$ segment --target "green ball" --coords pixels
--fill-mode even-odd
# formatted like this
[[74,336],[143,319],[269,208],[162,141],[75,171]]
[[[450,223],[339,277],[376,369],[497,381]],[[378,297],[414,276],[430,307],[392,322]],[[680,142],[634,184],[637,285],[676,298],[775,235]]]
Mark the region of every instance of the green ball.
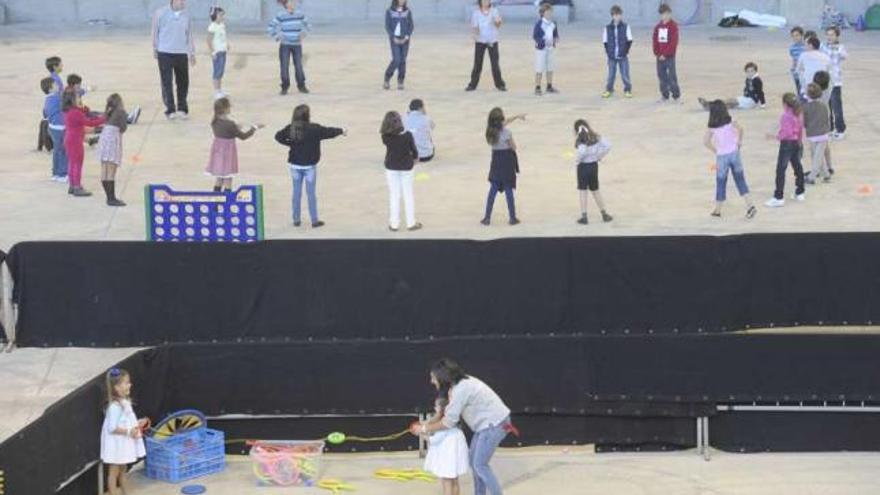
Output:
[[346,439],[346,434],[339,432],[334,432],[329,434],[326,439],[329,443],[338,445],[344,443]]

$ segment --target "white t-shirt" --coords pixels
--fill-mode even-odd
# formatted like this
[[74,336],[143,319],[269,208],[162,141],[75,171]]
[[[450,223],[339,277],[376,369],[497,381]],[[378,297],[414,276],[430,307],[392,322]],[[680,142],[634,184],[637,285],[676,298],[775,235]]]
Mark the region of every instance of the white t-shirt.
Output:
[[555,22],[546,20],[542,18],[542,26],[544,35],[545,45],[546,48],[553,48],[554,44],[554,34],[556,27]]
[[486,15],[478,8],[472,13],[472,27],[479,30],[478,39],[479,43],[492,44],[498,42],[498,28],[495,22],[500,22],[501,18],[497,8],[492,7]]
[[798,61],[798,72],[801,76],[802,91],[805,95],[807,89],[807,85],[812,82],[816,73],[820,71],[825,71],[830,73],[831,65],[831,60],[828,55],[819,50],[812,50],[810,51],[805,51],[800,57]]
[[221,52],[226,52],[228,48],[226,28],[225,24],[213,22],[208,26],[208,32],[213,34],[212,47],[213,54]]
[[434,146],[432,138],[432,130],[434,127],[434,123],[427,115],[420,111],[409,111],[404,120],[404,126],[413,136],[420,158],[426,158],[434,155]]

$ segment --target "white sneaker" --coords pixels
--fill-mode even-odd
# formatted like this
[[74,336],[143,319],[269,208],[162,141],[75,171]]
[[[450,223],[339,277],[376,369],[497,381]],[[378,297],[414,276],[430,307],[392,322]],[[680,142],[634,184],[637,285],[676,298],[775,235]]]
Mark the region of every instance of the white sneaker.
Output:
[[58,182],[58,181],[60,178],[60,176],[54,175],[52,177],[51,175],[50,181],[54,182]]
[[188,113],[180,111],[175,114],[177,119],[180,120],[184,120],[184,121],[189,119]]
[[832,139],[836,141],[844,140],[845,138],[845,133],[832,133]]
[[226,96],[227,96],[224,92],[220,91],[217,91],[214,96],[215,100],[217,100]]
[[165,115],[167,120],[171,121],[176,120],[177,120],[177,113],[171,113]]
[[801,193],[803,194],[793,194],[792,197],[793,200],[801,201],[805,201],[805,194]]
[[774,208],[783,207],[785,203],[783,199],[780,199],[772,198],[764,203],[768,207]]

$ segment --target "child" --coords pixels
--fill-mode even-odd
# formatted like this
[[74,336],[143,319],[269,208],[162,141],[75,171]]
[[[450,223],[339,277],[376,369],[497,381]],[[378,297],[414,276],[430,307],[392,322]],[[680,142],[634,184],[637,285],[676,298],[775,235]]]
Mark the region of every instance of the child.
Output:
[[115,178],[117,170],[122,162],[122,136],[127,129],[127,116],[122,99],[119,94],[114,93],[108,97],[105,112],[107,120],[100,135],[98,146],[98,158],[102,165],[101,180],[106,197],[107,206],[120,207],[127,205],[122,201],[116,198],[115,191]]
[[63,92],[62,103],[62,110],[64,114],[64,124],[65,128],[64,139],[64,144],[68,160],[68,173],[69,183],[68,194],[78,197],[92,196],[90,192],[84,189],[81,184],[84,155],[83,143],[87,127],[94,127],[102,125],[106,120],[104,116],[88,116],[82,104],[81,97],[75,87],[69,87]]
[[58,90],[58,83],[53,77],[46,77],[41,82],[41,88],[46,95],[43,110],[43,117],[48,121],[48,131],[53,144],[52,153],[52,180],[56,182],[67,182],[68,161],[64,144],[65,129],[64,124],[64,116],[62,109],[61,94]]
[[792,41],[792,43],[789,48],[789,54],[792,60],[790,72],[795,84],[796,90],[796,94],[801,95],[801,80],[797,70],[798,61],[800,57],[805,50],[804,35],[803,27],[796,26],[791,29],[790,34]]
[[827,41],[822,47],[823,52],[828,55],[831,61],[831,77],[833,84],[830,101],[830,118],[832,130],[831,138],[836,140],[844,139],[846,128],[843,111],[842,96],[842,77],[841,62],[847,59],[848,54],[843,44],[840,43],[840,29],[836,26],[832,26],[826,30]]
[[817,37],[808,37],[806,41],[806,51],[798,58],[797,70],[800,77],[801,87],[801,95],[802,101],[806,101],[806,88],[818,71],[825,71],[830,73],[831,65],[831,58],[820,50],[820,43]]
[[254,124],[246,131],[242,131],[235,121],[230,118],[231,108],[231,101],[226,97],[222,97],[214,101],[214,115],[211,125],[215,139],[212,145],[210,158],[206,169],[206,173],[215,177],[214,192],[231,191],[232,179],[239,172],[236,139],[245,140],[253,136],[256,131],[264,126],[260,124]]
[[[429,472],[440,478],[444,495],[460,495],[460,487],[458,478],[468,473],[469,469],[469,455],[467,441],[460,427],[442,429],[431,434],[428,440],[428,451],[424,465],[425,471]],[[428,420],[427,425],[441,422],[444,416],[445,409],[449,402],[449,387],[441,387],[435,403],[435,415]]]
[[653,50],[657,60],[657,70],[662,98],[661,103],[669,102],[670,93],[676,103],[680,103],[680,90],[677,78],[675,59],[679,38],[679,29],[677,24],[672,18],[672,9],[668,4],[662,3],[658,10],[662,20],[654,27],[653,38]]
[[792,198],[801,201],[805,201],[804,186],[804,174],[800,156],[801,150],[801,140],[803,129],[801,118],[801,106],[800,101],[794,93],[786,93],[782,99],[784,111],[780,119],[779,131],[776,135],[768,134],[768,139],[775,139],[779,141],[779,150],[777,162],[774,197],[767,201],[766,205],[770,207],[784,207],[784,199],[785,173],[790,162],[794,171],[796,191]]
[[558,29],[556,23],[552,21],[553,10],[551,3],[542,3],[539,9],[540,14],[540,18],[535,25],[533,31],[533,39],[536,47],[535,78],[535,93],[538,97],[542,94],[541,87],[542,76],[546,71],[547,79],[546,93],[555,93],[559,92],[553,86],[553,74],[555,67],[555,60],[554,51],[557,45],[559,38]]
[[507,201],[510,225],[516,225],[520,223],[516,215],[514,192],[516,185],[516,176],[519,172],[518,159],[516,152],[516,145],[511,132],[507,126],[517,120],[525,120],[525,114],[517,115],[507,120],[501,108],[495,107],[489,113],[486,132],[486,139],[492,150],[492,157],[488,179],[490,186],[487,198],[484,218],[480,222],[486,226],[490,225],[492,212],[496,195],[503,191]]
[[56,56],[50,56],[45,61],[45,65],[51,77],[57,85],[59,95],[64,89],[64,82],[60,74],[63,72],[63,63],[60,57]]
[[499,37],[499,29],[503,23],[500,13],[491,0],[477,0],[477,8],[473,11],[471,19],[472,35],[475,45],[474,62],[470,81],[464,91],[475,91],[478,85],[482,70],[485,52],[489,51],[493,79],[496,89],[502,92],[506,91],[506,83],[504,82],[500,66]]
[[599,188],[598,167],[599,161],[607,155],[611,148],[610,144],[594,131],[585,120],[581,119],[574,122],[574,131],[576,136],[577,178],[581,215],[578,224],[588,225],[587,207],[588,199],[588,191],[592,193],[593,197],[600,209],[603,221],[607,223],[613,220],[612,216],[607,213]]
[[[751,109],[757,107],[764,108],[766,103],[762,80],[758,74],[758,68],[756,64],[752,62],[748,62],[744,68],[746,75],[745,85],[743,91],[743,95],[734,99],[727,99],[723,101],[727,108]],[[706,111],[710,110],[711,102],[701,97],[697,99]]]
[[416,221],[413,188],[413,167],[419,154],[412,134],[404,128],[400,115],[395,111],[386,112],[380,130],[383,143],[386,147],[386,154],[384,163],[386,170],[386,177],[389,190],[389,229],[393,232],[398,232],[400,223],[400,209],[401,195],[403,198],[407,227],[408,231],[415,231],[420,229],[424,226]]
[[108,466],[108,493],[112,495],[132,493],[128,484],[127,470],[129,465],[146,456],[143,439],[143,430],[147,424],[147,419],[137,419],[132,407],[131,394],[132,386],[129,373],[123,369],[111,368],[106,375],[107,403],[104,422],[101,430],[100,453],[102,462]]
[[412,133],[418,150],[420,162],[430,162],[434,157],[435,149],[432,137],[432,132],[435,126],[434,122],[426,113],[424,102],[420,99],[413,99],[409,106],[409,111],[404,120],[404,125],[407,130]]
[[406,76],[406,65],[411,38],[414,28],[412,12],[409,8],[406,0],[392,0],[391,4],[385,14],[385,29],[388,36],[392,55],[392,59],[384,73],[383,88],[389,90],[392,77],[397,70],[397,90],[403,90]]
[[606,88],[602,98],[610,98],[613,94],[618,66],[624,86],[624,96],[632,99],[632,89],[629,68],[628,54],[633,42],[632,32],[629,25],[622,21],[622,8],[615,4],[610,11],[612,20],[603,31],[603,42],[608,60],[608,74]]
[[744,200],[747,208],[746,219],[753,219],[757,211],[751,199],[745,177],[740,152],[742,142],[743,130],[739,124],[733,121],[724,102],[720,100],[716,100],[710,103],[708,129],[704,138],[704,144],[716,157],[716,204],[711,216],[720,218],[722,206],[726,198],[726,191],[728,172],[732,173],[738,191]]
[[[818,85],[822,91],[822,100],[825,105],[830,105],[830,99],[832,91],[829,89],[831,81],[830,74],[824,71],[819,71],[814,76],[812,81]],[[834,175],[835,171],[832,164],[831,153],[831,142],[829,141],[825,148],[825,162],[828,168],[829,175]],[[805,176],[809,176],[810,172],[806,172]]]
[[303,181],[305,181],[308,200],[308,206],[312,227],[318,228],[326,224],[319,220],[317,208],[316,189],[317,174],[316,167],[321,157],[321,141],[347,134],[343,128],[325,127],[310,122],[310,106],[302,104],[294,108],[291,124],[278,131],[274,137],[278,143],[289,147],[288,164],[293,182],[292,211],[293,225],[298,228],[301,224],[301,198]]
[[831,131],[828,106],[822,100],[822,89],[815,83],[810,83],[807,87],[808,102],[803,107],[803,117],[806,136],[809,143],[812,161],[812,169],[810,175],[806,180],[806,184],[815,184],[817,179],[821,176],[825,182],[830,182],[830,175],[825,158],[829,137]]
[[297,0],[277,0],[282,9],[276,15],[270,23],[268,29],[269,35],[279,42],[279,51],[281,82],[281,95],[286,95],[290,86],[289,69],[290,58],[294,61],[295,79],[299,93],[305,94],[309,93],[306,83],[306,79],[303,67],[303,55],[302,42],[310,26]]
[[216,100],[226,95],[222,89],[222,79],[224,74],[229,47],[225,22],[225,11],[220,6],[211,7],[209,16],[212,21],[207,30],[208,34],[207,40],[209,49],[212,54],[213,68],[213,75],[212,77]]

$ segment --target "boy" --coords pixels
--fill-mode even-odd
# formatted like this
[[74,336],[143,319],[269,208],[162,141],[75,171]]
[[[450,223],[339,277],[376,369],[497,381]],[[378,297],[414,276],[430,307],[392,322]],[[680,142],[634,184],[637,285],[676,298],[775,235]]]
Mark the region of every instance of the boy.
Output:
[[830,108],[831,138],[837,140],[845,138],[846,125],[844,118],[842,100],[842,79],[841,62],[847,59],[848,54],[843,44],[840,43],[840,29],[836,26],[832,26],[826,30],[826,35],[827,41],[822,47],[822,51],[831,59],[831,79],[833,88],[831,93],[830,104]]
[[270,36],[279,42],[279,51],[281,82],[281,95],[286,95],[290,86],[289,65],[291,57],[293,59],[296,83],[299,92],[305,94],[309,93],[306,84],[302,58],[302,41],[310,27],[306,18],[297,0],[277,0],[282,8],[268,25],[268,32]]
[[653,50],[657,60],[657,70],[661,95],[661,104],[669,101],[670,94],[676,103],[680,104],[681,95],[676,72],[675,59],[679,38],[679,31],[677,23],[672,18],[672,8],[666,3],[660,5],[658,12],[661,17],[660,22],[655,26],[653,34]]
[[541,87],[542,74],[546,71],[547,77],[547,82],[546,93],[555,93],[559,92],[553,86],[553,73],[555,66],[555,60],[554,51],[558,41],[559,37],[558,29],[556,23],[552,21],[552,17],[553,11],[550,3],[545,2],[539,7],[540,18],[535,25],[533,31],[533,39],[535,43],[536,53],[535,72],[536,70],[535,83],[535,95],[539,96],[542,94]]
[[[766,103],[762,80],[758,74],[758,66],[753,62],[748,62],[744,67],[744,71],[746,75],[745,85],[743,91],[743,96],[722,100],[729,109],[752,109],[756,107],[765,108]],[[698,100],[705,110],[709,111],[711,102],[701,97]]]
[[429,162],[434,158],[435,150],[432,137],[432,132],[435,126],[433,120],[426,114],[424,102],[420,99],[413,99],[409,106],[409,111],[404,120],[404,128],[412,134],[417,148],[420,162]]
[[603,42],[608,60],[608,72],[606,88],[602,98],[610,98],[613,93],[618,66],[624,86],[624,96],[632,99],[632,87],[630,77],[628,55],[633,39],[630,27],[622,19],[622,8],[615,4],[610,11],[612,20],[603,31]]
[[806,87],[810,83],[817,72],[822,71],[831,72],[831,58],[820,50],[820,43],[817,37],[809,37],[806,41],[806,50],[801,55],[798,60],[797,67],[797,72],[800,77],[800,81],[802,92],[801,97],[803,101],[806,101]]
[[63,64],[61,58],[57,56],[47,57],[45,65],[51,77],[58,87],[58,93],[63,92],[64,87],[64,83],[60,75],[63,70]]
[[815,184],[821,175],[825,182],[830,182],[830,174],[826,160],[826,151],[830,129],[829,111],[827,106],[822,100],[822,91],[819,85],[815,83],[809,83],[806,92],[809,100],[803,107],[803,115],[806,138],[810,145],[810,151],[812,159],[812,171],[806,180],[806,184]]
[[797,67],[798,61],[801,55],[805,50],[804,35],[803,27],[796,26],[791,29],[790,34],[792,41],[792,43],[789,48],[789,54],[792,60],[790,72],[796,87],[796,92],[799,96],[801,93],[801,81],[797,71]]
[[48,121],[48,130],[53,145],[52,154],[52,175],[51,180],[57,182],[66,182],[68,165],[66,151],[64,144],[64,115],[62,111],[61,94],[58,90],[60,84],[51,76],[41,80],[41,88],[46,96],[43,109],[43,117]]

